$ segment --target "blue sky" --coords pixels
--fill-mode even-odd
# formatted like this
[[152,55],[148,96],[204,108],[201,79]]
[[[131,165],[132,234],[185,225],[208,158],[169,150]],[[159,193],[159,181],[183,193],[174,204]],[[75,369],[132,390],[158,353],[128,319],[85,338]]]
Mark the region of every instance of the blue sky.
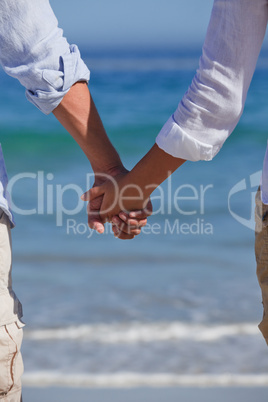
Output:
[[144,47],[169,46],[183,46],[202,45],[211,11],[213,0],[89,0],[65,0],[62,8],[63,0],[50,0],[51,4],[68,40],[90,48],[105,47],[140,46]]

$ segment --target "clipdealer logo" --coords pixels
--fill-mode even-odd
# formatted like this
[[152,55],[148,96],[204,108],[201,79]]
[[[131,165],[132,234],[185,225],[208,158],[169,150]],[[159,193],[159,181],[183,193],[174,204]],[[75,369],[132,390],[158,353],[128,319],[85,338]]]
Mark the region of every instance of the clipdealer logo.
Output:
[[[255,199],[256,191],[261,181],[261,176],[262,172],[261,170],[252,174],[247,178],[243,179],[233,186],[228,195],[228,209],[232,217],[238,222],[242,225],[252,230],[255,230]],[[248,203],[250,208],[250,214],[248,219],[233,210],[231,204],[231,199],[236,195],[243,195],[243,202]]]
[[[92,173],[87,174],[85,178],[85,187],[81,188],[77,184],[71,183],[63,184],[58,182],[57,178],[51,173],[47,173],[43,171],[35,172],[27,172],[16,174],[10,179],[7,190],[10,194],[11,205],[12,209],[15,214],[28,216],[33,215],[53,215],[57,227],[66,226],[66,233],[73,235],[84,235],[90,238],[95,231],[91,232],[86,222],[86,203],[80,199],[81,194],[87,189],[92,187],[96,176]],[[165,186],[158,186],[151,195],[151,199],[154,205],[153,215],[165,217],[160,219],[161,227],[159,223],[153,223],[148,219],[148,224],[142,231],[146,234],[176,234],[185,235],[192,234],[205,235],[213,233],[213,228],[206,218],[206,206],[208,197],[211,197],[214,186],[210,184],[195,186],[189,183],[185,183],[178,186],[174,185],[172,177],[170,175]],[[20,188],[24,189],[27,188],[28,196],[26,205],[15,195],[20,193]],[[84,217],[80,223],[77,218],[79,213],[84,210]]]
[[[66,228],[68,233],[79,234],[89,234],[83,224],[77,223],[73,218],[78,215],[81,211],[86,209],[86,203],[80,199],[81,194],[87,189],[92,187],[95,177],[93,173],[87,174],[86,179],[85,188],[81,188],[76,184],[72,183],[68,183],[64,185],[57,183],[53,174],[40,171],[35,173],[31,172],[19,173],[11,178],[8,184],[7,192],[10,194],[11,206],[14,213],[21,215],[54,215],[56,220],[56,226],[62,226],[67,224]],[[164,215],[168,216],[161,230],[166,233],[177,234],[188,234],[193,232],[193,234],[213,234],[213,227],[205,218],[205,207],[206,201],[214,187],[212,184],[206,185],[201,185],[197,187],[190,184],[183,184],[173,189],[171,175],[167,180],[167,189],[160,186],[156,188],[151,197],[154,207],[153,215]],[[255,230],[255,194],[260,182],[261,176],[261,171],[257,171],[248,177],[241,180],[232,187],[228,194],[228,209],[231,216],[240,224],[252,230]],[[26,186],[31,194],[31,208],[22,206],[18,200],[15,201],[13,196],[17,186]],[[250,212],[249,217],[245,217],[242,212],[240,213],[237,207],[237,197],[243,197],[242,202],[249,207]],[[172,221],[172,216],[174,212],[179,216],[191,216],[196,219],[191,223],[186,223],[180,218]],[[156,235],[160,229],[148,222],[148,227],[143,229],[145,234],[151,233]],[[70,195],[73,200],[72,206],[69,201]],[[190,228],[190,224],[194,225]]]

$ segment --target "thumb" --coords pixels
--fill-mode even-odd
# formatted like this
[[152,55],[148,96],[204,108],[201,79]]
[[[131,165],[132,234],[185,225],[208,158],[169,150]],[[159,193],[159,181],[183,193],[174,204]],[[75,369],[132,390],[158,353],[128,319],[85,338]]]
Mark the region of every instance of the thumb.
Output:
[[97,217],[91,216],[89,214],[88,219],[88,225],[91,229],[95,230],[99,233],[103,233],[105,229],[104,226],[104,225],[100,218],[95,218]]
[[82,201],[91,201],[100,196],[104,194],[105,190],[104,191],[103,185],[95,187],[94,187],[89,190],[82,195],[81,198]]

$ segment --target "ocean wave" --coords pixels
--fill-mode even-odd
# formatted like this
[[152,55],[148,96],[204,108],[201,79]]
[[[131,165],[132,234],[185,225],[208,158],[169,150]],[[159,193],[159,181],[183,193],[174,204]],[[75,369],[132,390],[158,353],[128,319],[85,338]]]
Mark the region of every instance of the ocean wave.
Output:
[[133,322],[135,323],[122,324],[118,323],[109,325],[107,324],[83,325],[72,326],[64,328],[47,329],[37,330],[25,330],[25,339],[29,339],[38,341],[47,340],[77,340],[91,342],[106,343],[127,343],[131,344],[140,342],[147,343],[157,341],[178,341],[187,339],[198,342],[211,342],[216,341],[222,338],[234,336],[254,336],[259,334],[257,324],[253,323],[244,323],[224,325],[207,325],[191,324],[176,322],[148,323],[143,323]]
[[98,388],[108,387],[115,388],[128,388],[145,386],[154,387],[187,386],[211,387],[216,386],[224,387],[227,386],[268,386],[268,374],[249,375],[229,374],[213,375],[209,374],[199,375],[179,375],[166,373],[152,374],[142,373],[124,372],[100,374],[68,374],[51,371],[40,371],[38,372],[29,372],[24,374],[23,379],[24,386],[76,386]]

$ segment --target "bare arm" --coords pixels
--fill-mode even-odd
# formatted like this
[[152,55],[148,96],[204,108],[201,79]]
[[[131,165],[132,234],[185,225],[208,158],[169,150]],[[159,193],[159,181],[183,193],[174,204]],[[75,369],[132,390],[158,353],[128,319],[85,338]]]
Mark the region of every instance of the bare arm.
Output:
[[[53,114],[72,136],[84,152],[91,164],[95,175],[95,186],[100,185],[109,177],[124,176],[127,172],[123,165],[117,152],[111,143],[107,135],[86,83],[84,82],[79,82],[72,86],[59,105],[54,109]],[[118,217],[114,218],[114,232],[120,238],[125,239],[129,239],[140,233],[140,228],[146,224],[146,212],[139,211],[137,216],[138,220],[132,220],[128,223],[127,215],[122,215],[126,217],[126,222]],[[100,233],[103,233],[104,227],[101,217],[99,215],[99,210],[101,205],[102,197],[98,197],[88,207],[88,222],[90,227],[96,230]],[[115,230],[119,225],[121,230]]]
[[72,136],[84,152],[91,164],[95,174],[105,172],[109,173],[115,170],[122,171],[123,165],[117,152],[111,143],[104,128],[88,88],[87,83],[83,82],[78,82],[73,86],[65,96],[59,105],[54,109],[53,114]]

